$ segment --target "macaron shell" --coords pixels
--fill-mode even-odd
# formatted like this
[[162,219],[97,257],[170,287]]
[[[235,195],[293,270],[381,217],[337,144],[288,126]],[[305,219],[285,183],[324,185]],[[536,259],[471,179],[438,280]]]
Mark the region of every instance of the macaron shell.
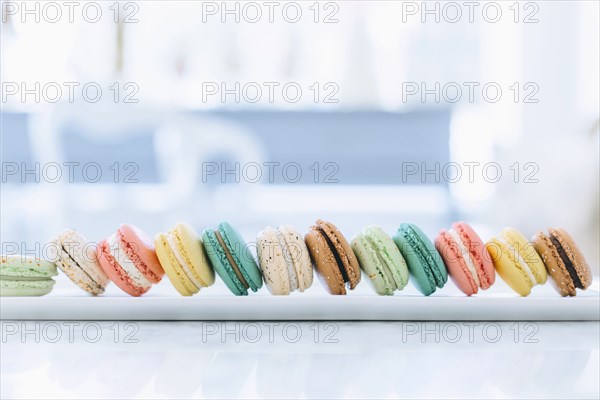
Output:
[[287,225],[278,226],[278,229],[282,235],[289,251],[289,255],[295,268],[298,281],[299,291],[302,292],[310,287],[313,281],[313,270],[308,249],[302,236],[294,227]]
[[51,292],[55,283],[54,279],[38,280],[10,280],[0,279],[0,297],[16,296],[20,297],[33,296],[43,296]]
[[[102,273],[106,279],[106,284],[100,284],[92,279],[84,268],[73,259],[72,255],[60,249],[59,258],[56,259],[56,264],[61,271],[74,283],[80,288],[92,295],[98,295],[103,293],[109,280],[104,271]],[[102,269],[99,265],[98,269]]]
[[350,245],[344,236],[334,224],[321,220],[317,220],[317,225],[324,233],[332,244],[336,251],[348,278],[348,282],[350,289],[354,289],[359,282],[361,277],[360,266]]
[[128,224],[123,224],[116,230],[123,249],[127,255],[134,263],[140,272],[152,283],[159,283],[164,274],[164,271],[157,257],[154,246],[151,244],[150,239],[145,233],[136,227]]
[[99,242],[97,249],[98,260],[102,268],[111,281],[115,283],[121,290],[130,295],[136,297],[140,296],[148,291],[150,287],[145,288],[135,285],[132,279],[119,264],[115,257],[113,255],[109,244],[107,240],[103,240]]
[[155,242],[155,250],[160,263],[173,287],[183,296],[190,296],[198,292],[198,290],[189,279],[184,272],[172,252],[165,234],[160,233],[156,235]]
[[441,282],[438,283],[438,287],[442,288],[448,279],[448,274],[440,254],[438,252],[434,245],[428,237],[417,225],[413,224],[406,224],[411,228],[414,233],[416,233],[420,241],[425,247],[426,253],[434,262],[435,267],[437,267],[437,272],[438,278],[435,279],[437,280],[441,279]]
[[385,262],[392,276],[392,279],[396,289],[399,290],[403,289],[407,285],[409,278],[409,271],[406,262],[391,237],[380,228],[381,227],[371,225],[364,228],[363,233],[374,247],[377,253]]
[[58,236],[58,242],[66,251],[68,257],[76,262],[89,277],[100,286],[105,287],[110,281],[108,277],[102,269],[98,261],[96,243],[88,241],[85,237],[75,230],[67,230]]
[[194,277],[202,283],[204,288],[210,286],[215,282],[215,274],[207,256],[202,242],[195,230],[187,224],[180,222],[175,226],[174,231],[176,242],[180,252],[186,259]]
[[403,256],[407,264],[413,283],[421,293],[428,296],[435,292],[436,288],[435,281],[432,275],[429,274],[428,269],[423,263],[419,257],[417,252],[405,237],[400,230],[393,236],[393,240]]
[[575,243],[573,239],[564,229],[560,228],[555,229],[549,228],[550,234],[554,235],[562,246],[573,265],[582,284],[582,288],[584,290],[590,286],[592,282],[592,275],[591,270],[585,258]]
[[467,295],[470,296],[478,292],[478,287],[469,270],[459,246],[453,238],[445,231],[441,231],[435,239],[435,245],[437,249],[444,261],[450,276],[457,287],[460,290]]
[[556,249],[547,235],[543,232],[539,232],[533,236],[533,244],[536,251],[540,256],[547,270],[551,277],[551,283],[557,292],[562,296],[576,296],[576,289],[573,282]]
[[93,295],[97,295],[103,293],[107,284],[109,283],[109,278],[104,271],[98,261],[97,248],[95,244],[89,242],[78,232],[69,228],[56,236],[51,242],[51,251],[54,253],[52,259],[65,275],[78,286],[85,291]]
[[261,287],[263,282],[261,273],[255,260],[250,251],[248,246],[238,231],[233,228],[228,222],[222,222],[218,225],[218,229],[226,244],[232,257],[235,261],[243,276],[249,285],[251,290],[256,292]]
[[317,226],[313,226],[305,236],[305,241],[314,264],[319,278],[330,294],[337,295],[346,295],[346,289],[344,279],[333,253],[330,248],[324,235]]
[[392,295],[396,287],[390,272],[389,273],[381,262],[374,247],[372,246],[364,235],[359,234],[352,240],[351,244],[352,248],[356,255],[362,269],[369,279],[375,292],[380,295]]
[[290,247],[286,241],[284,236],[279,227],[275,229],[275,233],[280,246],[285,263],[287,274],[289,281],[290,292],[293,292],[299,289],[299,283],[298,279],[297,266],[294,265],[294,261],[292,258],[291,250],[295,251],[296,249]]
[[5,277],[9,277],[13,276],[17,277],[40,278],[49,278],[57,275],[57,268],[55,264],[46,260],[34,257],[19,254],[15,255],[0,255],[0,276]]
[[514,228],[506,228],[499,234],[502,236],[516,249],[521,257],[529,266],[536,278],[536,282],[533,284],[544,284],[547,280],[547,272],[542,260],[532,244],[526,238],[521,232]]
[[531,289],[536,284],[530,280],[525,271],[522,270],[516,261],[512,257],[512,252],[506,245],[495,238],[492,238],[486,245],[486,247],[491,256],[496,270],[502,279],[516,292],[522,296],[530,295]]
[[271,227],[267,227],[257,235],[257,251],[259,263],[262,271],[262,275],[269,291],[274,295],[287,295],[291,292],[290,282],[287,264],[284,256],[283,251],[275,230]]
[[495,269],[490,255],[485,246],[484,242],[477,234],[470,225],[461,221],[453,224],[453,229],[459,234],[470,253],[472,259],[478,273],[481,289],[488,289],[495,281]]
[[215,271],[220,277],[233,294],[238,296],[243,295],[248,295],[247,291],[238,278],[230,265],[226,255],[217,238],[216,239],[215,231],[211,228],[203,230],[202,241],[208,256]]

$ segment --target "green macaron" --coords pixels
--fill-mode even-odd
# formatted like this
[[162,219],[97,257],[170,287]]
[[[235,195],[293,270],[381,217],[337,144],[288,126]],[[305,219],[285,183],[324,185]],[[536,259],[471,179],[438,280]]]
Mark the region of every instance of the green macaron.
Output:
[[248,288],[255,292],[262,286],[262,276],[257,264],[248,247],[240,234],[227,222],[222,222],[218,224],[217,229],[209,228],[205,229],[202,236],[202,241],[208,256],[217,274],[221,277],[228,288],[236,295],[248,295]]
[[376,226],[367,226],[360,231],[351,242],[351,246],[358,259],[361,268],[368,277],[376,293],[380,295],[392,295],[395,290],[401,290],[407,285],[409,278],[409,274],[406,262],[391,237],[385,233],[382,229]]
[[42,296],[51,292],[55,282],[52,277],[57,275],[57,270],[55,264],[45,260],[30,256],[18,255],[0,255],[0,296]]
[[416,225],[403,223],[394,236],[394,241],[407,262],[408,268],[411,275],[416,286],[423,294],[427,296],[435,292],[436,288],[442,288],[448,279],[447,271],[440,255],[431,241]]

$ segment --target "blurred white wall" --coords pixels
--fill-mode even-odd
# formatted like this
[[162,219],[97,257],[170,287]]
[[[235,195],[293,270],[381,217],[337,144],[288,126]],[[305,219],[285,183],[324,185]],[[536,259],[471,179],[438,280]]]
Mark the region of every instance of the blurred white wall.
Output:
[[[477,10],[474,23],[465,16],[457,23],[428,16],[407,14],[407,2],[338,2],[333,9],[321,9],[317,23],[308,3],[302,5],[305,18],[292,24],[277,16],[274,22],[221,21],[219,14],[203,21],[203,4],[184,1],[138,3],[137,23],[116,23],[109,17],[91,25],[80,18],[73,23],[23,23],[17,15],[2,21],[0,76],[2,82],[34,82],[95,81],[106,87],[118,82],[133,82],[140,88],[136,95],[142,107],[164,111],[221,109],[225,108],[354,110],[359,109],[402,111],[444,107],[453,108],[451,149],[455,162],[499,162],[506,177],[515,172],[510,168],[518,162],[519,178],[493,183],[482,180],[451,184],[454,197],[461,202],[463,215],[490,227],[490,233],[504,225],[515,225],[530,234],[549,225],[565,226],[578,239],[596,269],[600,262],[598,252],[598,167],[599,2],[577,1],[535,2],[537,9],[531,9],[520,3],[518,18],[508,3],[502,3],[503,19],[490,24]],[[221,102],[219,95],[204,101],[201,88],[206,81],[230,85],[264,81],[299,83],[307,93],[314,82],[335,84],[337,103],[316,102],[307,94],[297,103],[286,102],[280,95],[271,103],[265,96],[257,104],[246,102]],[[429,88],[455,82],[465,90],[464,82],[495,83],[504,89],[500,102],[486,101],[477,88],[475,101],[466,100],[466,95],[457,103],[420,94],[406,97],[406,84]],[[55,105],[12,96],[2,103],[3,109],[45,114],[53,112]],[[526,162],[534,166],[536,183],[524,183]],[[337,23],[323,23],[324,16],[332,12]],[[516,81],[519,91],[517,102],[511,89]],[[105,3],[104,13],[111,17],[110,3]],[[524,102],[525,96],[533,93],[534,103]],[[538,22],[522,23],[529,14]]]

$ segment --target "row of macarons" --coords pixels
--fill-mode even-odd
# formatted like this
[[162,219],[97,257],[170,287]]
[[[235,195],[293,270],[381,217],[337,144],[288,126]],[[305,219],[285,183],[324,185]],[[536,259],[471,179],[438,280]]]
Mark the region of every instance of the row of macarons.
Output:
[[[421,293],[428,296],[446,284],[449,276],[460,290],[469,296],[491,287],[496,279],[496,272],[518,295],[527,296],[535,285],[544,284],[549,274],[556,290],[563,296],[575,296],[578,289],[586,289],[592,281],[590,268],[570,235],[561,228],[536,233],[530,242],[515,228],[507,228],[485,243],[466,222],[456,222],[448,229],[441,230],[435,239],[431,240],[414,224],[403,223],[392,237],[377,226],[366,226],[349,242],[333,223],[318,219],[304,236],[291,226],[267,227],[258,234],[255,243],[249,244],[229,222],[220,222],[216,228],[207,228],[199,236],[191,226],[181,222],[168,232],[157,234],[153,242],[142,230],[128,224],[121,225],[114,234],[98,243],[90,243],[77,231],[70,229],[59,234],[51,242],[52,262],[15,255],[2,257],[0,283],[3,295],[44,295],[51,291],[57,266],[78,286],[92,295],[100,295],[111,281],[131,296],[143,295],[166,274],[175,289],[183,296],[190,296],[215,283],[215,271],[234,295],[246,295],[261,288],[264,282],[272,295],[287,295],[295,291],[304,291],[313,284],[313,268],[327,292],[342,296],[357,286],[364,276],[378,295],[391,295],[407,286],[410,279]],[[255,246],[256,259],[250,249]]]

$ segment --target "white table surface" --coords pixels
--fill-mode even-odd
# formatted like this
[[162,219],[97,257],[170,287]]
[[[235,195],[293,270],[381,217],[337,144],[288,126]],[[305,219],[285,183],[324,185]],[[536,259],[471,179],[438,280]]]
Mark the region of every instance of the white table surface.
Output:
[[[62,322],[41,322],[3,321],[1,369],[2,379],[1,398],[183,398],[187,397],[234,398],[391,398],[395,397],[414,398],[599,398],[599,322],[480,323],[476,325],[458,322],[336,322],[331,325],[287,322],[272,327],[259,322],[136,322],[128,326],[126,322],[73,322],[72,331]],[[61,332],[61,338],[54,344],[56,332]],[[8,335],[16,326],[21,333]],[[23,338],[24,330],[31,332]]]
[[[361,322],[339,321],[302,322],[284,321],[275,322],[145,321],[23,321],[3,320],[0,359],[0,398],[202,398],[504,398],[600,398],[600,322],[442,322]],[[75,297],[82,295],[70,286],[60,283],[56,294],[72,293]],[[160,284],[154,295],[175,295],[169,286]],[[531,298],[545,296],[550,287],[538,287]],[[224,288],[216,287],[197,296],[223,293]],[[486,296],[508,289],[500,282]],[[440,291],[440,295],[454,295],[454,289],[450,286]],[[119,296],[115,288],[109,288],[108,296]],[[318,284],[312,289],[318,296],[322,292]]]

